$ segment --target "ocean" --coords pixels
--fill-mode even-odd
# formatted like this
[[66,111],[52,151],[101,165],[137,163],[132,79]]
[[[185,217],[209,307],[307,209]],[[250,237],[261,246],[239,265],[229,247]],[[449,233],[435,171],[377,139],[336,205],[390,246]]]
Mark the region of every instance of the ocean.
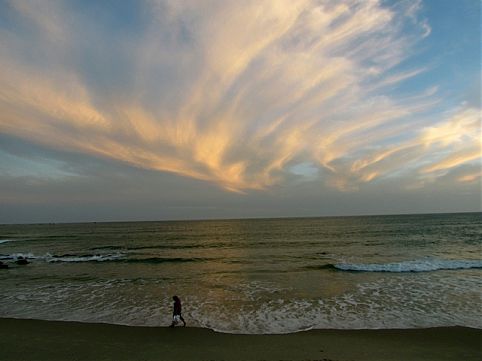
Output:
[[[482,213],[450,214],[227,220],[15,225],[0,225],[0,260],[10,267],[0,270],[0,317],[97,322],[128,325],[168,326],[172,318],[172,295],[178,295],[182,299],[184,317],[188,326],[204,327],[227,333],[288,333],[311,329],[351,329],[412,328],[456,325],[482,328]],[[29,258],[29,265],[17,265],[15,261],[21,256]]]

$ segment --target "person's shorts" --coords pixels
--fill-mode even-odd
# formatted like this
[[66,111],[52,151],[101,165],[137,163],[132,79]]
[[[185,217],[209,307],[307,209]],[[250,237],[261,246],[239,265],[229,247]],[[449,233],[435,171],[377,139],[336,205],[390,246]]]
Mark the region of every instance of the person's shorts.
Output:
[[173,322],[176,324],[180,322],[180,317],[182,316],[178,315],[174,315],[173,318]]

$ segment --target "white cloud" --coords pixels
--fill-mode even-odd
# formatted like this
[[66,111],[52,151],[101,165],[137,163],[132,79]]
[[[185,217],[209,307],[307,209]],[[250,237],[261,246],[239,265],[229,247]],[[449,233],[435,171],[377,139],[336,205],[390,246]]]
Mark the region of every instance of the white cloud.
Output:
[[[150,1],[144,14],[146,27],[125,39],[113,29],[95,27],[93,20],[67,3],[49,3],[48,9],[34,2],[12,2],[20,17],[16,28],[0,31],[0,132],[59,149],[122,161],[137,167],[170,172],[216,183],[229,190],[261,189],[283,181],[284,175],[299,164],[309,164],[326,170],[320,173],[327,183],[346,190],[355,189],[361,184],[404,172],[436,177],[443,171],[481,158],[474,150],[481,142],[470,135],[481,126],[473,119],[473,109],[463,109],[448,120],[431,119],[422,114],[439,102],[436,93],[413,94],[401,98],[382,93],[385,86],[392,87],[425,71],[424,67],[398,72],[393,69],[410,54],[415,38],[426,36],[429,27],[426,21],[415,21],[421,3],[387,8],[378,1],[278,1],[210,1],[204,2],[172,1]],[[95,39],[107,47],[95,46],[81,37],[91,27],[96,29]],[[102,87],[106,80],[94,78],[100,73],[116,78],[117,88]],[[414,34],[402,34],[400,24],[408,20],[415,24]],[[38,61],[24,59],[26,49],[39,55]],[[97,58],[73,59],[83,51]],[[37,25],[30,32],[24,29],[25,21]],[[112,72],[121,62],[127,68]]]

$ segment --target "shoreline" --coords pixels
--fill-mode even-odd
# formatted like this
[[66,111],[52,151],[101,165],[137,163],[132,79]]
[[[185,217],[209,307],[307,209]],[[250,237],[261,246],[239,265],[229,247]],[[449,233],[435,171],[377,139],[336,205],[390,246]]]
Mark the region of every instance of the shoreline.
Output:
[[89,323],[66,321],[50,321],[27,319],[0,318],[0,359],[11,360],[210,360],[306,360],[344,361],[385,360],[435,360],[460,360],[469,361],[482,359],[482,329],[455,326],[419,329],[373,329],[353,330],[317,329],[287,334],[241,334],[221,333],[206,328],[182,327],[177,328],[115,325],[104,323]]

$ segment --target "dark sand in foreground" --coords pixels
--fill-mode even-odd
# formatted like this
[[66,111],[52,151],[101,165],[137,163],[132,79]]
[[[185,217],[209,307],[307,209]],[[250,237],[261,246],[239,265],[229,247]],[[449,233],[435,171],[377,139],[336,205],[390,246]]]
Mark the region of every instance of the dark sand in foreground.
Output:
[[315,330],[286,335],[237,335],[217,333],[207,329],[193,328],[165,328],[121,326],[105,324],[96,324],[32,320],[0,319],[0,360],[198,360],[355,360],[425,360],[455,360],[459,361],[482,360],[481,344],[482,330],[458,327],[403,330]]

